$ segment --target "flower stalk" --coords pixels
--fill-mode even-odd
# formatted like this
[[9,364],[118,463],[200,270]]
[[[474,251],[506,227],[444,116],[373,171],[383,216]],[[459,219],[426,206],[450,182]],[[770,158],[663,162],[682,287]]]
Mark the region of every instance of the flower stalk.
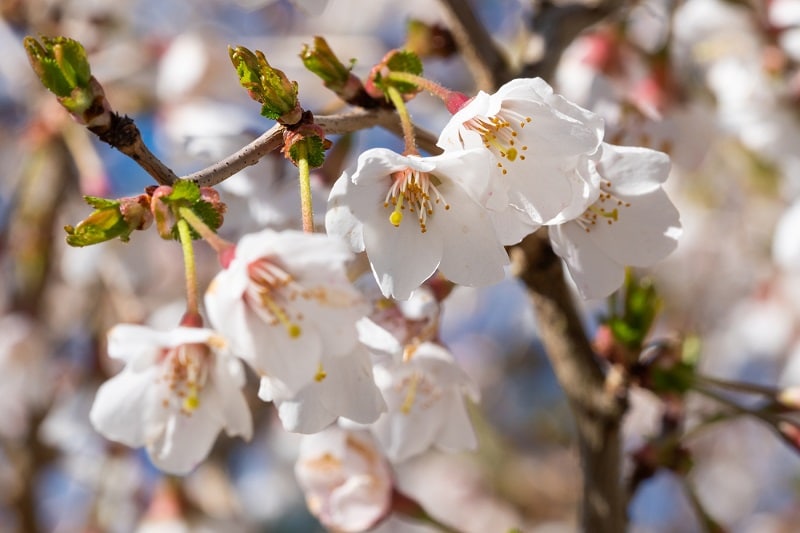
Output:
[[307,148],[303,142],[296,145],[296,153],[298,157],[296,162],[299,173],[299,181],[301,205],[302,222],[303,230],[306,234],[315,232],[310,174],[310,168]]
[[384,76],[389,81],[406,83],[414,85],[420,89],[425,90],[442,100],[451,114],[455,114],[471,98],[466,95],[457,91],[450,90],[442,85],[423,77],[409,72],[397,71],[391,71]]
[[396,109],[401,123],[405,148],[404,155],[418,155],[414,131],[409,112],[402,95],[395,87],[388,85],[385,89],[386,96],[388,97]]
[[234,245],[221,237],[212,229],[195,213],[190,209],[186,207],[179,207],[179,213],[182,221],[184,221],[211,246],[212,249],[220,255],[221,261],[223,256],[229,251],[233,249]]
[[[197,281],[195,257],[192,242],[192,238],[189,225],[185,219],[182,218],[177,221],[177,226],[183,254],[185,270],[186,289],[187,299],[186,315],[199,315],[198,294],[198,285]],[[187,212],[192,210],[185,209]]]

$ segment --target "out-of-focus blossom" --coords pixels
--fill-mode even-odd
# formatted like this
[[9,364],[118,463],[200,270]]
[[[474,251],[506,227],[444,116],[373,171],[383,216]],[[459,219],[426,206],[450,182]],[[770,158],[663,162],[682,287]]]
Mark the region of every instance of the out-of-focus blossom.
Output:
[[501,185],[491,178],[489,157],[479,150],[453,152],[433,157],[403,156],[381,147],[361,153],[356,169],[345,172],[334,185],[330,197],[326,223],[327,233],[346,238],[355,252],[366,251],[376,279],[384,295],[404,300],[438,269],[445,277],[457,283],[468,285],[487,285],[504,279],[504,267],[509,261],[502,244],[508,244],[492,226],[490,209],[500,211],[507,208],[506,197]]
[[374,372],[376,383],[383,393],[388,409],[370,428],[392,462],[401,462],[434,447],[442,450],[451,451],[471,449],[478,445],[466,407],[466,398],[476,402],[480,393],[470,379],[456,363],[449,351],[440,345],[428,342],[403,346],[392,336],[365,318],[359,325],[361,339],[377,357]]
[[[543,224],[555,224],[579,215],[593,200],[596,190],[589,179],[588,164],[595,155],[603,137],[603,122],[599,116],[572,103],[554,93],[551,87],[541,78],[511,80],[491,95],[480,92],[454,115],[442,131],[437,145],[446,150],[484,149],[491,153],[495,162],[494,168],[509,186],[509,200],[516,213],[529,228],[528,233]],[[526,234],[519,233],[514,243]]]
[[249,439],[252,433],[252,420],[244,397],[241,391],[245,378],[242,364],[226,351],[225,342],[210,329],[180,327],[164,333],[138,325],[118,325],[109,332],[109,356],[126,362],[124,370],[100,386],[90,413],[92,425],[107,438],[134,447],[145,446],[153,463],[162,470],[178,474],[186,473],[207,456],[220,430],[224,429],[230,435]]
[[602,157],[595,167],[599,176],[600,197],[579,218],[551,228],[549,235],[555,252],[564,259],[582,297],[593,299],[607,296],[623,283],[625,266],[649,267],[662,259],[675,249],[680,231],[679,213],[661,187],[669,174],[670,162],[666,154],[645,148],[623,147],[604,144]]
[[11,438],[23,437],[28,428],[29,420],[33,414],[46,406],[48,398],[52,395],[55,382],[54,375],[48,370],[44,341],[34,322],[20,314],[0,315],[0,436]]
[[381,394],[374,381],[371,361],[369,355],[363,347],[358,345],[350,355],[331,357],[322,356],[317,374],[313,380],[294,395],[288,396],[279,383],[274,388],[272,379],[266,375],[261,378],[259,397],[265,401],[273,401],[278,409],[279,416],[286,430],[308,434],[319,432],[339,417],[343,417],[362,424],[368,424],[374,422],[382,412],[386,411],[386,405]]
[[336,426],[331,426],[323,432],[304,437],[301,443],[300,454],[295,469],[296,476],[305,493],[309,509],[325,526],[336,531],[351,532],[364,531],[374,526],[390,512],[392,489],[392,474],[389,465],[370,434],[366,431],[346,430]]
[[324,355],[333,358],[351,355],[358,341],[355,323],[368,312],[366,303],[347,278],[346,265],[352,255],[343,241],[320,234],[308,234],[297,231],[265,231],[246,235],[236,245],[234,258],[213,280],[205,295],[205,305],[212,324],[228,339],[235,354],[244,358],[260,376],[268,376],[273,392],[270,397],[291,398],[316,378]]

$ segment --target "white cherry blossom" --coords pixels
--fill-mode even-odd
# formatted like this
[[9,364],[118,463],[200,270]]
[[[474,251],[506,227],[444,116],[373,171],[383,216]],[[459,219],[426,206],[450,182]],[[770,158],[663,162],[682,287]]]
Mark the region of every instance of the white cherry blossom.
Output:
[[437,144],[447,151],[451,150],[483,148],[492,154],[497,175],[503,177],[509,188],[509,200],[523,222],[535,229],[541,224],[557,224],[580,214],[597,196],[589,178],[589,162],[599,154],[597,150],[603,138],[603,121],[599,116],[574,104],[554,92],[542,78],[513,79],[491,95],[481,91],[456,112],[441,133]]
[[346,238],[355,252],[366,251],[376,279],[384,295],[404,300],[437,270],[453,282],[468,285],[487,285],[504,279],[504,266],[510,261],[503,247],[508,239],[493,228],[491,210],[501,211],[507,209],[507,198],[500,184],[490,179],[490,159],[480,150],[465,151],[432,157],[404,156],[382,148],[374,148],[360,155],[356,168],[345,172],[334,185],[330,195],[326,224],[328,233]]
[[334,425],[320,433],[304,437],[301,443],[299,456],[295,468],[295,473],[299,483],[304,491],[309,509],[326,527],[336,531],[351,532],[364,531],[374,526],[389,514],[392,495],[392,473],[390,467],[369,432],[361,430],[347,430]]
[[323,235],[291,231],[278,232],[266,230],[258,233],[246,235],[239,241],[230,264],[214,278],[205,295],[205,305],[212,325],[230,340],[233,352],[246,360],[260,376],[266,376],[290,398],[315,379],[323,356],[335,357],[350,355],[358,342],[355,324],[368,310],[365,301],[348,280],[345,268],[352,255],[343,241]]
[[150,458],[157,467],[170,473],[186,474],[207,456],[220,430],[225,430],[228,435],[249,439],[253,433],[251,416],[241,389],[245,381],[242,363],[227,352],[224,340],[210,329],[181,327],[165,332],[157,331],[145,326],[123,324],[113,328],[108,335],[108,354],[127,363],[125,368],[99,388],[90,413],[92,425],[107,438],[134,447],[146,446]]
[[475,448],[477,442],[466,408],[466,398],[478,402],[479,392],[476,386],[457,364],[449,351],[441,345],[430,342],[415,343],[403,345],[387,331],[367,318],[359,322],[360,339],[377,357],[374,369],[375,381],[382,392],[388,409],[370,428],[391,461],[396,464],[435,447],[448,452]]
[[381,393],[375,384],[370,356],[363,346],[358,345],[352,353],[346,356],[332,357],[323,356],[314,379],[293,396],[282,388],[281,383],[267,377],[262,377],[258,396],[265,401],[273,401],[278,409],[278,413],[285,430],[308,434],[319,432],[332,423],[340,416],[362,424],[373,423],[387,409]]
[[670,172],[670,159],[665,153],[645,148],[616,146],[603,143],[602,156],[596,167],[596,177],[599,181],[600,197],[581,216],[571,221],[550,228],[549,236],[555,252],[566,262],[569,272],[582,296],[589,299],[602,298],[612,293],[623,283],[625,266],[648,267],[663,259],[675,249],[681,232],[679,214],[661,186]]

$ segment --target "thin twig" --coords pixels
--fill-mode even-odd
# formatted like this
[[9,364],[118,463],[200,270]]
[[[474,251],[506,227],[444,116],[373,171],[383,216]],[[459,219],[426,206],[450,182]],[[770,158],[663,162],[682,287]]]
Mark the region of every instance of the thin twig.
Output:
[[[182,177],[193,181],[199,185],[208,187],[216,185],[240,171],[255,164],[266,155],[280,148],[283,144],[284,127],[277,124],[272,128],[238,151],[224,159],[204,169]],[[379,126],[398,135],[402,135],[402,129],[396,113],[390,110],[378,109],[369,110],[358,109],[347,113],[325,116],[316,116],[314,121],[324,129],[327,134],[342,134]],[[440,153],[440,149],[436,145],[436,137],[422,128],[415,128],[415,135],[420,148],[432,154]]]

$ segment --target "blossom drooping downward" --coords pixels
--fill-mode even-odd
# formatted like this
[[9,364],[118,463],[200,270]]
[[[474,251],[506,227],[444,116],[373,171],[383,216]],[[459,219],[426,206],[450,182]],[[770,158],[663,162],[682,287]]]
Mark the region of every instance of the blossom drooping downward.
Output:
[[601,192],[597,200],[578,218],[550,228],[549,236],[555,252],[564,259],[582,297],[591,299],[605,297],[617,289],[623,283],[625,266],[648,267],[663,259],[676,248],[681,229],[679,214],[661,186],[670,172],[670,159],[665,153],[645,148],[616,146],[603,143],[602,156],[596,166],[596,177]]
[[507,184],[509,202],[515,209],[517,216],[533,230],[540,225],[559,223],[579,215],[594,199],[596,188],[592,186],[589,174],[590,161],[599,156],[598,148],[603,139],[603,122],[599,116],[574,104],[554,93],[551,87],[540,78],[511,80],[492,95],[480,92],[455,113],[443,130],[437,144],[445,150],[483,149],[493,156],[493,170],[499,178]]
[[355,324],[367,311],[366,303],[347,278],[345,268],[352,255],[343,241],[322,235],[291,231],[265,231],[244,236],[236,247],[234,257],[228,266],[216,276],[205,295],[206,308],[211,322],[231,343],[232,350],[247,361],[260,376],[268,376],[284,397],[291,397],[316,378],[323,354],[334,357],[350,355],[358,342]]
[[501,184],[491,179],[490,160],[480,151],[466,151],[433,157],[403,156],[386,149],[376,148],[362,153],[355,169],[344,173],[334,185],[330,197],[326,223],[327,233],[346,238],[355,252],[366,251],[374,274],[384,295],[404,300],[437,270],[453,282],[469,285],[486,285],[502,280],[508,257],[491,221],[491,210],[501,211],[507,208],[507,198]]
[[392,473],[389,465],[369,433],[362,430],[347,430],[334,425],[322,432],[304,438],[301,444],[299,457],[295,467],[296,476],[305,493],[309,509],[325,526],[336,531],[351,532],[366,531],[390,513],[392,493]]
[[124,370],[100,386],[90,413],[90,419],[95,428],[107,438],[134,447],[146,446],[150,458],[159,469],[176,474],[186,474],[207,456],[220,430],[224,429],[228,435],[250,439],[252,432],[252,421],[242,390],[245,378],[241,362],[227,352],[224,341],[210,329],[181,327],[166,332],[161,332],[139,325],[118,325],[109,332],[108,352],[111,357],[126,361]]

